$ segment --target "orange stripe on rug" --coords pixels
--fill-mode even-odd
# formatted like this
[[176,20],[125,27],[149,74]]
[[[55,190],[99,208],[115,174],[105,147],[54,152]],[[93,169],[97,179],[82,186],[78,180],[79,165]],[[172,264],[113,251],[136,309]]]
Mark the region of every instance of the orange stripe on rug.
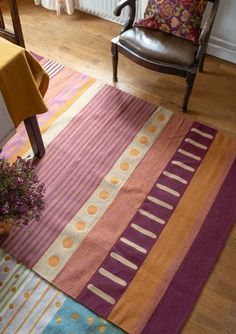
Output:
[[68,100],[64,103],[62,107],[58,109],[57,113],[53,115],[53,117],[41,127],[41,131],[44,133],[48,129],[50,125],[54,123],[67,109],[80,97],[96,82],[96,80],[92,78],[89,78],[87,82]]
[[[187,190],[169,221],[166,227],[153,247],[137,274],[122,297],[109,315],[108,319],[128,332],[134,334],[140,333],[140,332],[164,294],[199,231],[203,223],[207,213],[205,207],[206,202],[209,208],[213,202],[235,157],[236,144],[231,138],[226,137],[222,134],[218,133],[204,160],[192,180]],[[142,298],[145,294],[145,300]],[[190,204],[194,202],[194,206]]]
[[[178,115],[174,115],[165,129],[126,183],[120,191],[118,195],[103,216],[73,255],[60,273],[53,282],[57,286],[65,291],[73,297],[77,297],[81,290],[97,269],[108,253],[110,249],[114,244],[119,236],[124,230],[131,219],[147,195],[159,175],[169,160],[173,155],[191,126],[193,120],[184,119]],[[96,249],[96,252],[91,252],[91,241]],[[107,222],[109,222],[109,230],[107,227]],[[168,143],[168,150],[165,149]],[[123,212],[127,212],[124,217]],[[138,193],[135,189],[139,189]],[[145,178],[145,184],[143,181]]]

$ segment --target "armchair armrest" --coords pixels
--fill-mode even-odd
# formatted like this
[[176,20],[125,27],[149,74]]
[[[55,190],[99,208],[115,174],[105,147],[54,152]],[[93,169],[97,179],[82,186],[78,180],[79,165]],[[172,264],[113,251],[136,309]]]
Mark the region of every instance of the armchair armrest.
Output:
[[198,61],[200,60],[207,47],[207,45],[211,30],[215,19],[219,4],[220,1],[219,0],[215,0],[210,13],[204,25],[199,38],[199,49],[196,57]]
[[121,32],[122,33],[131,28],[133,25],[136,13],[136,0],[121,0],[117,5],[114,11],[114,15],[118,17],[121,13],[123,9],[127,6],[129,6],[130,10],[129,15],[125,23]]
[[200,36],[199,40],[200,44],[204,43],[207,37],[207,36],[210,32],[218,9],[219,3],[219,1],[215,1],[213,5],[209,16],[205,23],[201,33]]

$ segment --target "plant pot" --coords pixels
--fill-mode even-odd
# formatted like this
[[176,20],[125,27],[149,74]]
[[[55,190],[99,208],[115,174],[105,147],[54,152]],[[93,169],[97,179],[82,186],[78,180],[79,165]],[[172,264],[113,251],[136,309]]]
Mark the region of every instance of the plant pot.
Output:
[[10,230],[12,226],[12,219],[5,219],[4,221],[0,221],[0,235],[5,235],[9,234]]

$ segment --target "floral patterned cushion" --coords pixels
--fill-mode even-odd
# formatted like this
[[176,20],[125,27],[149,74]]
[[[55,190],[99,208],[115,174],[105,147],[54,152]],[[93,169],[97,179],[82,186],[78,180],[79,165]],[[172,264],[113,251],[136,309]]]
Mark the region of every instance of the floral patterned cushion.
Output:
[[144,19],[140,20],[136,25],[141,26],[155,30],[160,30],[197,43],[199,37],[201,20],[208,1],[206,0],[149,0],[144,15]]

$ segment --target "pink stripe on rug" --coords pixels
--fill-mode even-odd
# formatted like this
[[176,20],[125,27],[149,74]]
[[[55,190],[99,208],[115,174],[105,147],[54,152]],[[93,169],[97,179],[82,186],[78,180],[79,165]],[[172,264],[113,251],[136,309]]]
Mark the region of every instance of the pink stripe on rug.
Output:
[[3,247],[10,253],[29,266],[33,266],[93,192],[117,159],[136,134],[155,110],[155,106],[109,86],[106,86],[74,119],[48,147],[46,155],[38,164],[38,170],[40,179],[45,182],[47,190],[46,196],[47,206],[39,223],[34,223],[20,231],[14,231],[4,243]]

